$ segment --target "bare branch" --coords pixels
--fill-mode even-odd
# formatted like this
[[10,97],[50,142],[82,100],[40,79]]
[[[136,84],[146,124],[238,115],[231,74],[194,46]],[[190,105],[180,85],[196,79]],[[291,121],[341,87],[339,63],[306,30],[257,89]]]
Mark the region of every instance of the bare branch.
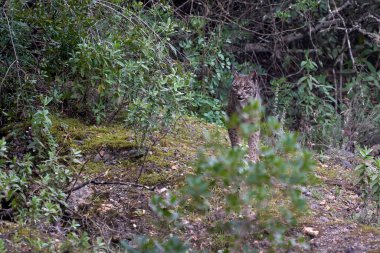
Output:
[[364,35],[368,36],[379,48],[380,46],[380,34],[373,33],[369,32],[361,27],[362,26],[358,25],[354,27],[353,30],[356,30]]
[[[7,15],[6,8],[6,2],[5,0],[3,6],[2,11],[4,16],[6,20],[9,34],[11,43],[12,45],[14,55],[15,59],[16,66],[18,71],[17,71],[19,82],[21,83],[20,71],[19,60],[16,48],[14,41],[13,34],[13,30],[12,32],[10,21]],[[4,78],[1,84],[3,84],[5,77]],[[12,62],[11,67],[13,64]],[[10,68],[9,66],[9,68],[8,71]],[[0,87],[1,89],[1,85]]]
[[[335,26],[340,23],[341,23],[341,19],[333,19],[335,14],[339,13],[339,12],[347,7],[351,4],[351,1],[347,1],[341,6],[336,8],[332,11],[325,17],[321,19],[315,27],[310,28],[308,32],[295,32],[288,35],[282,37],[282,43],[287,44],[302,39],[307,36],[313,34],[323,31],[325,29]],[[266,52],[273,52],[273,49],[268,47],[268,44],[260,43],[249,43],[244,46],[244,52],[253,52],[257,53]],[[273,36],[280,36],[277,34]]]

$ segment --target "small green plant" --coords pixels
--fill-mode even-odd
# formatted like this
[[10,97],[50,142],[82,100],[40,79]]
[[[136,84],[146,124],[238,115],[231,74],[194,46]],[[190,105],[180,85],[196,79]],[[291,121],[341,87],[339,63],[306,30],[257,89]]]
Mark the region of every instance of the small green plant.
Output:
[[374,222],[376,223],[379,221],[380,207],[380,159],[375,159],[370,155],[373,150],[366,148],[359,148],[360,157],[363,159],[362,163],[358,165],[355,169],[357,176],[357,184],[360,188],[362,200],[364,205],[360,217],[360,221],[370,223]]
[[[62,219],[63,211],[67,206],[65,190],[71,180],[73,170],[68,167],[73,167],[80,162],[81,155],[79,151],[71,150],[64,154],[60,154],[58,148],[58,144],[51,132],[52,124],[49,111],[46,107],[51,100],[48,97],[41,100],[43,107],[36,111],[30,121],[30,138],[26,153],[21,158],[17,157],[9,158],[7,152],[7,144],[4,139],[0,139],[0,202],[9,206],[1,207],[11,209],[11,216],[20,226],[29,229],[34,230],[41,235],[47,230],[52,231],[54,225]],[[68,237],[63,241],[62,248],[76,250],[80,249],[87,250],[90,248],[88,235],[76,229],[79,225],[73,222],[71,227],[63,227]],[[34,251],[56,252],[57,242],[37,235],[32,234],[26,239],[28,246]],[[0,242],[0,253],[2,249],[2,242]],[[95,245],[101,247],[100,242]]]
[[134,241],[131,242],[135,243],[131,245],[131,243],[127,241],[122,241],[121,245],[127,252],[132,253],[137,253],[141,252],[152,253],[164,252],[171,253],[185,253],[189,252],[189,247],[184,244],[179,238],[172,236],[163,242],[143,237],[138,238]]
[[4,240],[0,239],[0,253],[6,253],[6,251],[7,253],[5,244]]
[[313,12],[318,10],[319,1],[315,0],[297,0],[294,6],[296,10],[302,13],[307,12]]
[[[26,154],[21,158],[8,159],[6,155],[6,144],[4,140],[0,141],[0,164],[1,168],[0,175],[0,186],[1,198],[8,202],[13,209],[15,218],[25,223],[37,223],[41,224],[59,219],[62,213],[62,207],[65,206],[65,195],[63,190],[68,183],[71,177],[71,172],[67,167],[75,164],[80,156],[80,152],[72,150],[68,155],[60,155],[57,150],[58,145],[50,131],[52,123],[49,117],[49,112],[46,108],[42,108],[36,112],[31,120],[31,140],[28,146],[29,153]],[[43,101],[45,105],[50,101],[48,98]],[[32,191],[29,189],[36,189]]]

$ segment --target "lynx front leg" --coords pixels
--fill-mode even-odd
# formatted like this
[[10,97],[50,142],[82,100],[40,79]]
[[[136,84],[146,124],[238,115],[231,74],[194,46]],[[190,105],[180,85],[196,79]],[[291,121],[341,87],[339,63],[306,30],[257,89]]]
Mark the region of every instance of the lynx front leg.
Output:
[[259,160],[259,147],[260,135],[260,131],[256,132],[250,136],[248,141],[249,153],[249,159],[254,163],[258,162]]
[[240,146],[240,139],[238,135],[238,132],[236,128],[230,128],[229,130],[228,128],[229,139],[230,137],[231,146],[234,147]]

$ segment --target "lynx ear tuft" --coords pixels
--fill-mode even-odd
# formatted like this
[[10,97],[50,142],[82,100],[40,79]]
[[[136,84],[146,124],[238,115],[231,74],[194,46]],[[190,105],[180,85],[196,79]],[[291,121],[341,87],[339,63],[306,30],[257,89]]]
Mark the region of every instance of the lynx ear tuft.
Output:
[[249,75],[249,76],[251,79],[255,79],[257,77],[257,73],[256,70],[253,70]]

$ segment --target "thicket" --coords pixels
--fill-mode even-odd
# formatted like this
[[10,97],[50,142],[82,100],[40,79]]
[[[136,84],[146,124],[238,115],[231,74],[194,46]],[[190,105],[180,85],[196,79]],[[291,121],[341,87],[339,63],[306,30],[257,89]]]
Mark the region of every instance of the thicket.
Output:
[[[297,1],[200,1],[198,5],[188,1],[182,1],[175,10],[181,16],[191,20],[195,17],[204,21],[203,32],[207,34],[216,35],[223,44],[222,53],[241,64],[244,71],[247,66],[261,71],[263,96],[271,114],[281,119],[289,128],[302,131],[305,137],[305,142],[313,147],[338,146],[348,142],[356,142],[366,145],[378,144],[378,118],[379,86],[379,40],[378,30],[380,6],[374,1],[331,1],[299,0]],[[206,64],[206,69],[202,73],[202,78],[218,77],[218,68]],[[214,95],[210,89],[208,94],[219,99],[218,94]],[[223,86],[218,86],[221,91]]]
[[[374,145],[380,141],[379,94],[380,63],[379,8],[377,1],[331,1],[327,0],[263,1],[173,1],[69,0],[39,1],[3,0],[0,4],[1,9],[0,28],[0,139],[0,190],[3,216],[17,217],[21,222],[38,224],[44,229],[43,224],[49,224],[62,215],[65,204],[64,188],[71,180],[70,167],[79,162],[79,151],[61,149],[51,133],[49,113],[53,111],[83,118],[89,122],[98,124],[123,119],[127,126],[136,129],[136,140],[141,148],[153,142],[158,133],[165,135],[179,116],[187,114],[197,115],[210,122],[223,124],[224,118],[223,108],[230,83],[232,66],[242,72],[248,72],[254,69],[259,73],[261,89],[267,115],[273,115],[290,129],[301,131],[306,145],[317,148],[329,146],[351,148],[352,144]],[[85,233],[82,239],[75,233],[75,224],[68,230],[71,234],[68,244],[86,246],[87,239]],[[239,159],[244,156],[240,153],[232,156]]]
[[374,145],[379,140],[377,112],[379,80],[379,37],[377,33],[379,7],[376,2],[299,0],[292,2],[275,1],[271,2],[209,1],[169,1],[165,4],[153,1],[127,3],[123,1],[4,1],[2,5],[1,31],[2,35],[1,71],[3,75],[1,82],[1,104],[3,111],[0,125],[4,126],[21,116],[31,117],[42,95],[54,98],[51,103],[65,112],[84,116],[90,121],[99,123],[112,120],[126,106],[130,109],[148,104],[158,108],[144,108],[149,111],[161,110],[163,118],[183,109],[200,115],[209,121],[221,124],[223,120],[223,108],[231,77],[230,70],[232,65],[242,72],[256,69],[262,78],[262,92],[269,111],[283,119],[289,128],[306,132],[309,143],[313,145],[341,145],[345,137],[367,145]]

